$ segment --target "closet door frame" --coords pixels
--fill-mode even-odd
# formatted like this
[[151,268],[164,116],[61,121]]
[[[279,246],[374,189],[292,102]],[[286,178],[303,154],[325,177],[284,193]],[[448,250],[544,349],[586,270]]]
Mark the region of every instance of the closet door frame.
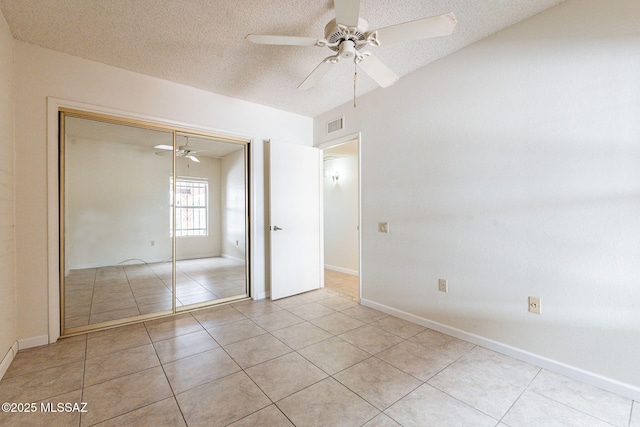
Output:
[[[60,336],[67,336],[165,317],[196,309],[250,298],[252,293],[252,276],[251,272],[252,258],[252,237],[250,171],[250,149],[251,139],[212,130],[206,129],[115,111],[107,111],[83,104],[49,98],[48,153],[50,161],[54,155],[58,167],[53,170],[51,160],[48,172],[49,184],[48,206],[57,206],[57,215],[49,215],[49,260],[48,264],[49,286],[49,342],[55,342]],[[97,121],[171,133],[174,147],[172,158],[172,176],[176,176],[177,166],[177,134],[183,134],[242,146],[244,173],[245,263],[244,273],[246,290],[245,295],[234,296],[193,304],[182,307],[176,307],[176,230],[175,200],[170,209],[173,211],[171,229],[172,304],[171,309],[88,325],[69,328],[65,327],[64,303],[65,265],[65,140],[65,117],[83,118]],[[173,179],[173,193],[175,198],[176,179]]]

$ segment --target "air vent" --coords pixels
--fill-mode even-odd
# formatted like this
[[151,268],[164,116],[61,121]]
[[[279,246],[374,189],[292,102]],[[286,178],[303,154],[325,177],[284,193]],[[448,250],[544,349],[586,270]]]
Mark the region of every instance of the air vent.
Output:
[[329,134],[344,129],[344,116],[337,119],[328,122],[327,125],[327,134]]

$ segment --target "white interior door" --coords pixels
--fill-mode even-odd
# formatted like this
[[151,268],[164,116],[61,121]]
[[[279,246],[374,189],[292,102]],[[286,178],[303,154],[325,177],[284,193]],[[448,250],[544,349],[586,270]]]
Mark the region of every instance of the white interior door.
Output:
[[319,288],[321,281],[321,248],[320,195],[321,188],[320,175],[321,153],[317,148],[276,142],[269,142],[269,209],[270,273],[271,299],[277,299]]

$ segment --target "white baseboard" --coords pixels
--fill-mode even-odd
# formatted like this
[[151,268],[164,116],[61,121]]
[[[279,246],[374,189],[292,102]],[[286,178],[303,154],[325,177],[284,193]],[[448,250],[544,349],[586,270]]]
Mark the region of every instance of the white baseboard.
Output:
[[245,259],[241,258],[234,257],[230,255],[225,254],[221,254],[220,257],[228,259],[235,260],[241,262],[245,262]]
[[8,350],[0,362],[0,381],[4,375],[7,371],[10,365],[18,351],[18,342],[16,341]]
[[[215,258],[222,257],[222,255],[218,253],[219,254],[212,254],[208,253],[206,254],[192,254],[190,255],[176,260],[177,262],[182,261],[194,260],[198,260],[206,258]],[[171,259],[167,260],[165,261],[167,262],[171,262]]]
[[[172,258],[162,257],[157,258],[139,259],[132,258],[123,261],[115,262],[112,264],[105,265],[104,263],[97,263],[81,264],[69,266],[65,269],[65,276],[68,276],[69,270],[75,270],[93,268],[97,268],[115,266],[127,266],[151,264],[164,263],[170,263]],[[223,255],[206,253],[208,254],[193,254],[178,260],[178,261],[195,260],[203,258],[207,258],[226,257]]]
[[18,349],[21,350],[41,346],[49,344],[49,335],[42,335],[41,336],[31,337],[30,338],[18,339]]
[[339,272],[356,276],[359,276],[359,272],[357,270],[353,270],[335,266],[325,264],[324,267],[326,269]]
[[270,291],[265,291],[267,292],[260,292],[253,296],[253,300],[259,300],[266,299],[270,298]]
[[412,322],[428,328],[466,341],[537,366],[565,376],[628,398],[640,402],[640,388],[633,385],[612,379],[551,359],[499,342],[449,326],[369,300],[361,299],[361,304]]

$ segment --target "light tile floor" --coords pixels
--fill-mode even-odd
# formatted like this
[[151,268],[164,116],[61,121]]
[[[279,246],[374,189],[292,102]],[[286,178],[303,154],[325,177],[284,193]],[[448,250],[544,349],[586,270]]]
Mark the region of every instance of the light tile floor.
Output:
[[326,269],[324,271],[324,283],[325,287],[334,291],[342,296],[349,297],[358,303],[359,300],[359,280],[358,276],[350,275],[332,270]]
[[[360,305],[347,296],[329,287],[278,301],[244,301],[167,318],[64,339],[52,345],[19,352],[0,384],[0,402],[36,403],[37,413],[0,413],[0,425],[9,426],[345,426],[640,426],[640,403],[567,378],[514,359]],[[41,413],[41,403],[87,403],[86,413]]]
[[[65,325],[66,329],[172,309],[172,264],[168,262],[160,263],[125,265],[71,270],[65,280]],[[180,306],[216,300],[228,297],[246,294],[245,266],[242,262],[227,258],[215,257],[176,261],[176,305]]]

